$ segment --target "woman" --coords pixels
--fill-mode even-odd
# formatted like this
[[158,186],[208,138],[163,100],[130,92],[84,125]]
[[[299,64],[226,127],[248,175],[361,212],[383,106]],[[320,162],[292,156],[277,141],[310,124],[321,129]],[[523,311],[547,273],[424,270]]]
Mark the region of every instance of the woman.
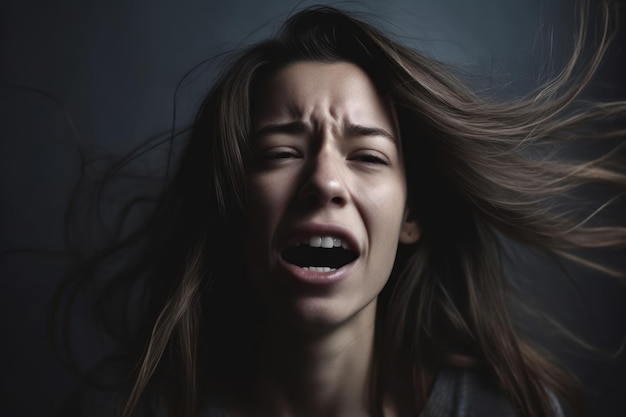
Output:
[[[593,121],[626,114],[626,103],[581,108],[572,105],[596,68],[606,46],[604,39],[586,72],[572,82],[578,63],[575,56],[560,77],[525,99],[496,103],[478,97],[440,64],[393,41],[371,25],[336,9],[314,6],[290,17],[276,38],[249,47],[227,67],[201,107],[177,171],[147,222],[76,273],[86,276],[121,254],[134,254],[102,291],[99,308],[112,314],[104,322],[120,344],[119,364],[132,375],[111,384],[125,384],[119,410],[124,417],[139,413],[179,416],[325,415],[330,416],[562,416],[559,400],[576,411],[582,410],[566,374],[545,359],[516,332],[509,315],[501,235],[598,268],[602,267],[573,256],[571,249],[624,245],[626,234],[624,228],[596,225],[564,210],[567,202],[559,198],[590,182],[606,182],[620,191],[626,186],[624,171],[607,157],[581,165],[537,156],[535,149],[548,150],[561,141],[593,138],[583,130]],[[597,136],[612,137],[618,133],[599,131]]]

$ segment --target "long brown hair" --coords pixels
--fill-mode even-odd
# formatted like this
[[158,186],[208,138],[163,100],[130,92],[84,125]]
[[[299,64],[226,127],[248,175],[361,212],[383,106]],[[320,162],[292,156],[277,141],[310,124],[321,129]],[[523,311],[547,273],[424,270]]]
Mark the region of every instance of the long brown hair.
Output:
[[626,102],[579,105],[577,100],[597,68],[609,42],[610,5],[603,4],[603,36],[588,65],[580,66],[587,25],[582,21],[573,56],[559,75],[526,97],[501,101],[480,97],[455,76],[453,70],[397,42],[366,21],[331,7],[311,7],[290,17],[276,37],[244,49],[225,69],[200,108],[178,169],[147,222],[76,273],[89,276],[106,257],[112,258],[131,247],[139,247],[138,255],[105,286],[98,305],[104,309],[123,293],[127,304],[138,302],[129,295],[133,288],[141,288],[141,307],[128,307],[139,317],[124,331],[107,321],[125,354],[138,364],[133,370],[122,415],[129,417],[141,402],[147,407],[164,403],[170,416],[193,416],[201,399],[219,382],[225,385],[249,374],[254,364],[255,329],[261,307],[247,284],[243,267],[228,260],[241,254],[242,219],[246,204],[245,185],[251,102],[259,85],[275,71],[295,61],[349,61],[361,67],[395,107],[400,129],[411,203],[423,233],[419,243],[399,251],[391,278],[379,297],[372,390],[372,414],[382,416],[382,402],[394,377],[400,375],[409,391],[415,392],[415,412],[426,398],[423,381],[443,366],[471,367],[487,372],[523,417],[553,416],[550,393],[579,408],[569,377],[519,336],[509,316],[507,283],[502,261],[502,236],[622,277],[619,272],[574,255],[573,249],[625,246],[626,229],[615,226],[595,226],[570,207],[572,203],[564,198],[587,184],[602,182],[614,187],[616,195],[626,188],[625,168],[617,163],[617,151],[589,162],[569,162],[554,151],[556,145],[585,140],[620,137],[624,134],[607,121],[626,115]]

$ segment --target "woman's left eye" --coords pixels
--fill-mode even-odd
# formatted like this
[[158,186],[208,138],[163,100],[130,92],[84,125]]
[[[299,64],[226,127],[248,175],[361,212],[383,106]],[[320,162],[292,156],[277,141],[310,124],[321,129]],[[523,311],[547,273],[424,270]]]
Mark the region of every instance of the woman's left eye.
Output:
[[382,155],[375,153],[361,153],[356,155],[351,159],[368,164],[377,165],[389,165],[388,159]]

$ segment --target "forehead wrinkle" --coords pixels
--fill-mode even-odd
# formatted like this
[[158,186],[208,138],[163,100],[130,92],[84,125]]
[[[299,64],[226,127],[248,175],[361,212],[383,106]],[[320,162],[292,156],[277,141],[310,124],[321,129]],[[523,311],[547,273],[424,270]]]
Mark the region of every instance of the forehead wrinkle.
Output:
[[307,103],[301,106],[296,106],[296,111],[294,115],[300,120],[317,132],[330,128],[332,130],[338,132],[343,131],[342,127],[347,124],[345,113],[345,109],[342,109],[340,105],[330,103],[336,100],[324,97],[324,98]]
[[[308,77],[300,78],[295,76],[303,73],[299,70],[289,72],[291,65],[276,74],[265,84],[278,106],[267,106],[256,121],[262,122],[279,123],[300,121],[314,132],[330,127],[335,134],[344,134],[349,131],[351,125],[358,125],[385,130],[398,139],[397,121],[393,109],[388,100],[383,98],[366,74],[361,74],[356,67],[357,73],[347,72],[346,63],[336,64],[319,63],[325,69],[330,66],[336,68],[335,73],[330,76],[324,75],[322,85]],[[384,120],[379,120],[374,110],[374,120],[367,116],[371,113],[372,107],[382,106],[383,112],[390,116],[390,124]],[[367,103],[354,99],[364,94],[368,97]],[[311,63],[297,63],[292,66],[303,65],[311,66]],[[304,73],[310,72],[311,68],[305,68]],[[317,71],[312,72],[314,79]],[[370,99],[373,103],[368,107]]]

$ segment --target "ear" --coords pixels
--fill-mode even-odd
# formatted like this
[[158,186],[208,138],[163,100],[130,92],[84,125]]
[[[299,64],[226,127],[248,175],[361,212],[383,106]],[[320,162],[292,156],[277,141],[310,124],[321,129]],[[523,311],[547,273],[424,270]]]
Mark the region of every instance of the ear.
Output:
[[403,224],[402,222],[399,239],[400,243],[405,244],[412,244],[418,241],[421,235],[421,230],[419,226],[418,222],[416,218],[411,212],[409,208],[405,209]]

